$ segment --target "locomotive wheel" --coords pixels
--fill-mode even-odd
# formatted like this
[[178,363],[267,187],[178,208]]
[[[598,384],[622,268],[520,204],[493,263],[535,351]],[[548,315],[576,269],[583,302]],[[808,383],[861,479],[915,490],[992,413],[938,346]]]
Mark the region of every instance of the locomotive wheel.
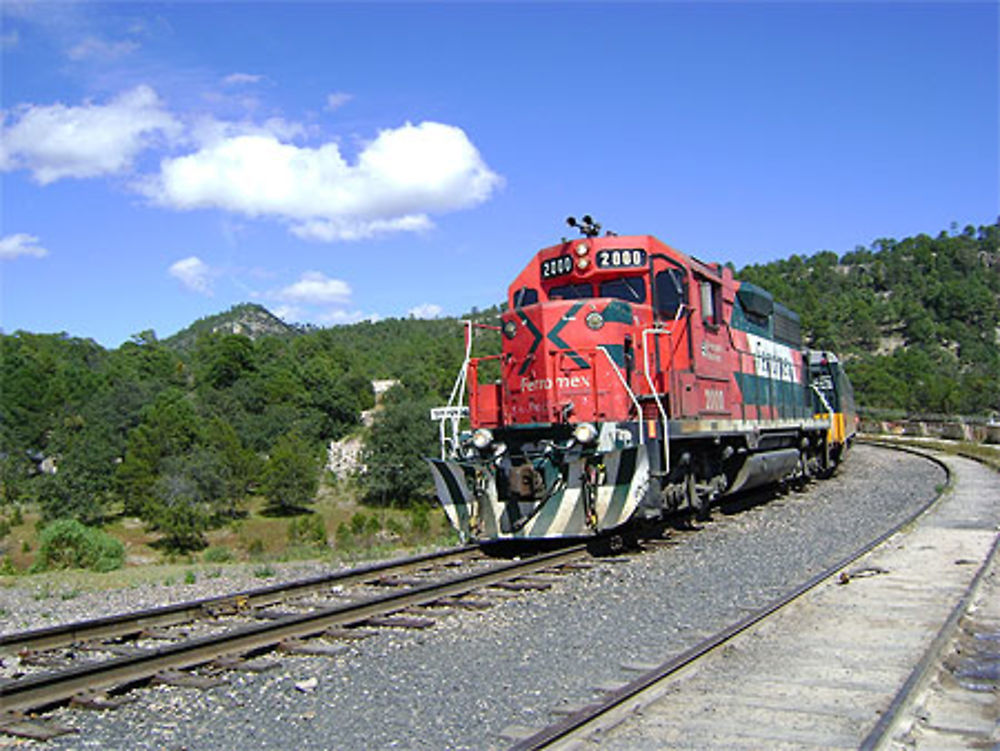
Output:
[[710,517],[710,507],[708,494],[699,494],[696,483],[695,474],[692,472],[686,476],[686,491],[688,503],[690,507],[694,512],[697,521],[707,521]]

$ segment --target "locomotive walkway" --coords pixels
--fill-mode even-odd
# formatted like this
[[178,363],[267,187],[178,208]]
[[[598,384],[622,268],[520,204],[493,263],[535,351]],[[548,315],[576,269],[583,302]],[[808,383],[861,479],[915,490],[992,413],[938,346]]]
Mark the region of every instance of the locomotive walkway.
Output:
[[1000,474],[969,460],[942,456],[955,478],[953,489],[925,516],[804,597],[796,606],[783,610],[689,668],[603,717],[557,747],[633,749],[688,748],[996,748],[1000,740],[998,673],[1000,666],[1000,567],[997,560],[1000,523]]

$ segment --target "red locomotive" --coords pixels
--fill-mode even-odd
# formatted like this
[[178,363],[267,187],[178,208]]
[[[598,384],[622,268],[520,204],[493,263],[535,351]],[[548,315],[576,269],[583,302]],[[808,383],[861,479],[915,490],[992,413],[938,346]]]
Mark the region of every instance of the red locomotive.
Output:
[[[486,540],[588,536],[613,530],[636,518],[651,518],[684,509],[703,516],[718,496],[792,476],[809,477],[835,465],[851,438],[846,426],[853,425],[853,403],[848,382],[835,356],[803,351],[799,318],[763,289],[735,280],[729,268],[696,260],[649,236],[600,235],[600,226],[588,216],[568,220],[583,236],[541,250],[509,286],[507,306],[501,318],[502,354],[471,358],[472,324],[467,324],[467,355],[449,405],[431,414],[441,421],[442,457],[431,462],[438,495],[450,520],[464,539]],[[483,363],[499,360],[500,379],[480,384]],[[461,430],[467,417],[472,430]]]

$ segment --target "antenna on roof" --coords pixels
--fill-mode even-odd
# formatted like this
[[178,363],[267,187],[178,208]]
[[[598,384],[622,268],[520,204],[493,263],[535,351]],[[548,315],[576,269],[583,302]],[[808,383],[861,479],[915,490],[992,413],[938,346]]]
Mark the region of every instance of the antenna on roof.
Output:
[[590,215],[585,215],[578,221],[575,217],[569,216],[566,221],[569,226],[576,228],[586,237],[595,237],[600,233],[601,225],[595,222]]

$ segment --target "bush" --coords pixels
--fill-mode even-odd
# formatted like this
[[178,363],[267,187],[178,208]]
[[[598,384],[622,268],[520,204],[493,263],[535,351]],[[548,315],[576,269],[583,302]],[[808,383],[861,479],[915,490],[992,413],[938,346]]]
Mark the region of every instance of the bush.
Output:
[[226,547],[218,546],[207,548],[203,553],[202,557],[205,562],[212,563],[223,563],[231,561],[233,557],[232,551]]
[[265,551],[264,541],[258,538],[253,538],[247,546],[247,553],[252,557],[257,557],[263,555]]
[[357,512],[350,518],[350,529],[353,535],[361,537],[373,537],[380,531],[381,527],[379,520],[376,516],[368,516],[361,512]]
[[430,529],[429,508],[425,505],[418,505],[410,509],[410,518],[411,528],[414,533],[420,535],[425,535],[429,533]]
[[340,549],[347,549],[353,546],[354,541],[352,532],[346,523],[342,522],[337,526],[335,534],[336,547]]
[[63,519],[52,522],[42,530],[37,558],[31,569],[34,572],[57,568],[84,568],[100,572],[104,572],[119,568],[124,564],[124,547],[121,542],[101,530],[87,526],[74,519]]
[[327,535],[325,525],[321,516],[313,514],[301,516],[290,521],[288,527],[288,540],[293,545],[301,545],[319,547],[325,547],[327,543]]

